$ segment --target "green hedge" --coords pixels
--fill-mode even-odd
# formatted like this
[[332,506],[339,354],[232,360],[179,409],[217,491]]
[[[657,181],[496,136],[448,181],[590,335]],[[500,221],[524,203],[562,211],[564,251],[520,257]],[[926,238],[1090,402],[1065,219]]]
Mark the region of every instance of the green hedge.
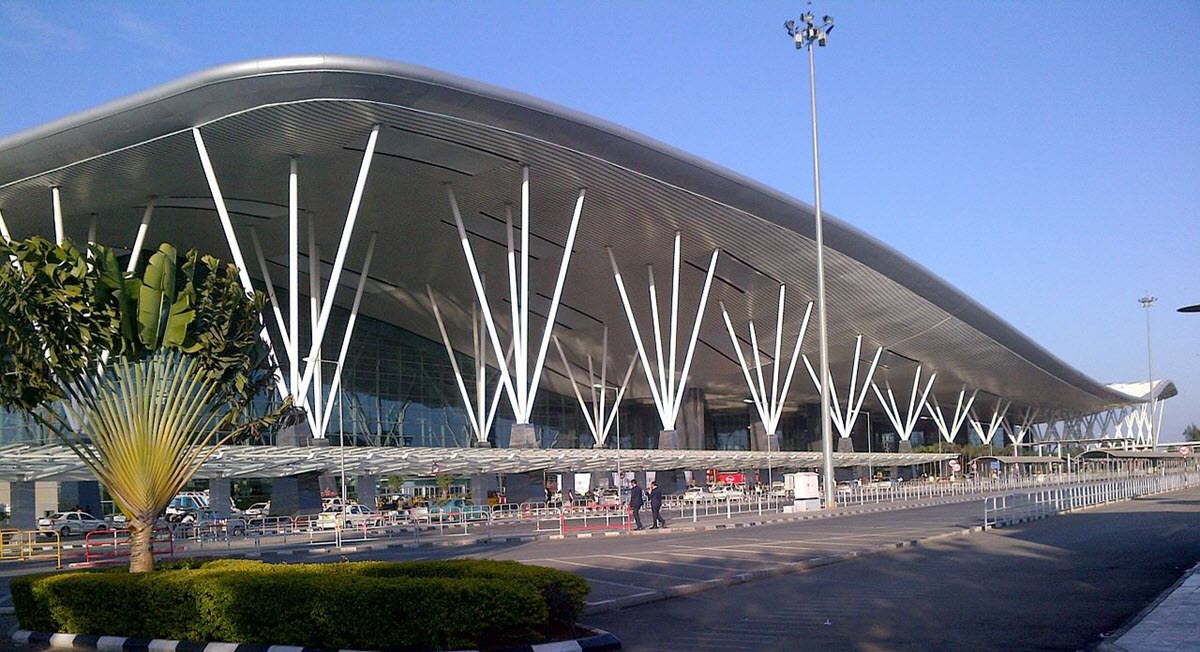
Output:
[[21,627],[30,630],[185,640],[291,645],[339,649],[413,650],[483,648],[539,642],[571,633],[589,587],[581,578],[570,573],[516,563],[476,560],[398,563],[383,562],[279,565],[243,560],[206,560],[163,563],[155,573],[130,574],[121,570],[88,571],[28,576],[11,580],[11,593]]

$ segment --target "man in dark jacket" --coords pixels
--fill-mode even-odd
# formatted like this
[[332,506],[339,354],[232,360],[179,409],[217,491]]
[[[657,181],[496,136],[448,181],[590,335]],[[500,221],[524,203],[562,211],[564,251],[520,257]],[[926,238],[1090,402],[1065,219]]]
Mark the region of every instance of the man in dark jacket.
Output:
[[650,485],[649,500],[652,513],[653,523],[650,529],[655,529],[666,526],[665,520],[661,516],[660,512],[664,498],[661,490],[657,485],[655,481],[651,481]]
[[642,530],[643,526],[640,519],[640,510],[644,503],[644,492],[638,484],[635,478],[631,482],[629,505],[636,526],[635,530]]

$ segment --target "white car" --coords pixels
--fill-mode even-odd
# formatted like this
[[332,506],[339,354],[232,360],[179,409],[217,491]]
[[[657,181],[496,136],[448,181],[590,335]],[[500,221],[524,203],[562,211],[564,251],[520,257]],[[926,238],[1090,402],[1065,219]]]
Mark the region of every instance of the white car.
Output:
[[363,526],[376,527],[383,524],[383,515],[379,512],[363,505],[352,504],[344,507],[334,506],[326,508],[317,518],[316,527],[320,529],[351,529]]
[[262,517],[269,516],[270,508],[270,501],[253,504],[244,510],[244,515],[248,517]]
[[687,488],[683,494],[683,500],[686,502],[705,502],[715,500],[713,493],[709,491],[704,487],[696,486],[692,486]]
[[725,500],[742,499],[744,496],[741,491],[734,487],[726,485],[714,487],[712,491],[713,498],[717,500]]
[[621,495],[618,489],[614,488],[604,488],[599,494],[596,499],[597,505],[604,506],[619,506],[622,502]]
[[62,538],[78,534],[84,534],[94,531],[103,531],[109,529],[107,522],[96,518],[88,513],[80,511],[71,511],[52,514],[48,517],[39,519],[37,524],[39,532],[46,534],[58,532]]
[[230,535],[242,535],[246,533],[247,527],[245,519],[235,514],[219,515],[210,510],[198,510],[189,512],[179,517],[178,522],[181,526],[199,531],[206,531],[223,532]]

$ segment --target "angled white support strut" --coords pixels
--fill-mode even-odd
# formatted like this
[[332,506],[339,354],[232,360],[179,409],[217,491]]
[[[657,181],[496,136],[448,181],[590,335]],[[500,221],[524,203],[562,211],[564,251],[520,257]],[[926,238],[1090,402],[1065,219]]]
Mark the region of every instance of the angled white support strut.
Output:
[[481,276],[452,185],[446,184],[447,194],[473,284],[501,375],[501,382],[512,408],[518,425],[529,424],[561,298],[587,190],[581,188],[578,193],[544,328],[532,367],[530,366],[531,338],[529,321],[530,283],[529,255],[530,223],[529,167],[522,166],[522,207],[520,264],[518,269],[511,216],[508,221],[508,276],[512,306],[512,327],[515,356],[511,370],[501,345],[493,311],[485,293]]
[[[233,227],[229,212],[201,133],[198,128],[193,128],[192,132],[199,157],[202,165],[227,243],[230,249],[244,291],[252,296],[255,291]],[[277,390],[281,398],[285,398],[289,393],[289,389],[277,372],[275,376]],[[273,346],[269,331],[263,323],[259,336],[273,350],[278,348]]]
[[591,403],[586,402],[580,390],[580,384],[577,380],[571,365],[557,336],[553,338],[564,368],[571,383],[580,408],[594,440],[594,448],[605,448],[607,441],[607,437],[618,415],[619,406],[626,390],[637,360],[636,358],[631,359],[610,409],[606,405],[607,399],[608,343],[608,329],[605,325],[603,336],[603,346],[601,356],[601,371],[598,387],[594,363],[592,356],[587,356],[588,364],[588,375]]
[[1005,418],[1011,404],[1009,401],[999,400],[993,410],[990,419],[986,424],[980,420],[973,410],[972,412],[970,422],[973,428],[985,445],[991,445],[992,441],[996,434],[1000,429],[1001,424]]
[[776,434],[797,363],[800,358],[799,354],[813,308],[812,301],[807,304],[781,389],[780,384],[780,367],[783,363],[781,353],[785,298],[785,286],[781,284],[779,290],[772,377],[769,389],[764,379],[756,329],[752,320],[748,323],[754,358],[754,368],[757,374],[757,386],[751,375],[751,370],[736,334],[724,302],[719,302],[721,313],[753,401],[765,430],[768,435]]
[[[847,405],[843,412],[831,371],[827,380],[829,384],[830,402],[832,409],[831,420],[843,440],[850,437],[866,396],[871,387],[872,379],[882,353],[882,347],[878,347],[871,362],[866,376],[861,387],[858,385],[859,365],[861,359],[862,335],[857,335],[850,382],[847,391]],[[807,356],[801,354],[810,378],[817,390],[821,392],[822,386],[817,374]]]
[[674,373],[678,351],[674,345],[677,340],[677,329],[678,283],[680,259],[681,234],[676,232],[674,241],[673,276],[676,280],[672,300],[671,331],[668,335],[671,349],[665,353],[669,362],[665,362],[662,352],[663,335],[659,327],[657,294],[651,270],[649,288],[655,348],[659,352],[657,371],[652,367],[619,269],[611,248],[607,249],[615,280],[648,384],[664,430],[669,431],[675,430],[692,361],[720,250],[715,248],[711,255],[691,335],[679,374]]
[[[477,305],[472,305],[472,337],[475,378],[475,394],[473,399],[468,390],[437,301],[431,287],[427,284],[426,291],[444,345],[446,349],[474,438],[480,444],[486,443],[502,396],[504,392],[502,382],[498,381],[489,401],[486,376],[487,372],[486,362],[488,346],[483,332],[486,328]],[[507,359],[511,360],[513,348],[510,343]]]
[[930,395],[929,400],[926,404],[926,408],[936,424],[941,435],[948,443],[952,443],[955,435],[967,418],[979,390],[974,390],[964,405],[965,385],[959,393],[952,419],[948,421],[935,395]]
[[[920,388],[921,384],[922,366],[917,366],[914,376],[912,388],[906,411],[901,412],[889,382],[885,382],[887,399],[876,384],[872,382],[872,387],[885,412],[901,441],[908,442],[911,437],[936,377],[936,373],[931,373],[922,391]],[[916,397],[920,392],[920,398]]]

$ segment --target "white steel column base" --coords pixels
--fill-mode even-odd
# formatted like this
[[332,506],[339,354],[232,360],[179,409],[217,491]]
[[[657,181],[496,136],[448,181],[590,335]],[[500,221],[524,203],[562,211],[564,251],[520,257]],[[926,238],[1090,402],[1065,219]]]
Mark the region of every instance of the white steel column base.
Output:
[[905,439],[899,442],[898,451],[900,453],[913,453],[913,448],[912,444],[910,440]]
[[837,449],[837,452],[842,453],[853,453],[854,449],[852,439],[849,437],[839,437]]
[[536,428],[530,424],[514,424],[511,430],[509,448],[516,448],[533,449],[540,448],[540,439]]

